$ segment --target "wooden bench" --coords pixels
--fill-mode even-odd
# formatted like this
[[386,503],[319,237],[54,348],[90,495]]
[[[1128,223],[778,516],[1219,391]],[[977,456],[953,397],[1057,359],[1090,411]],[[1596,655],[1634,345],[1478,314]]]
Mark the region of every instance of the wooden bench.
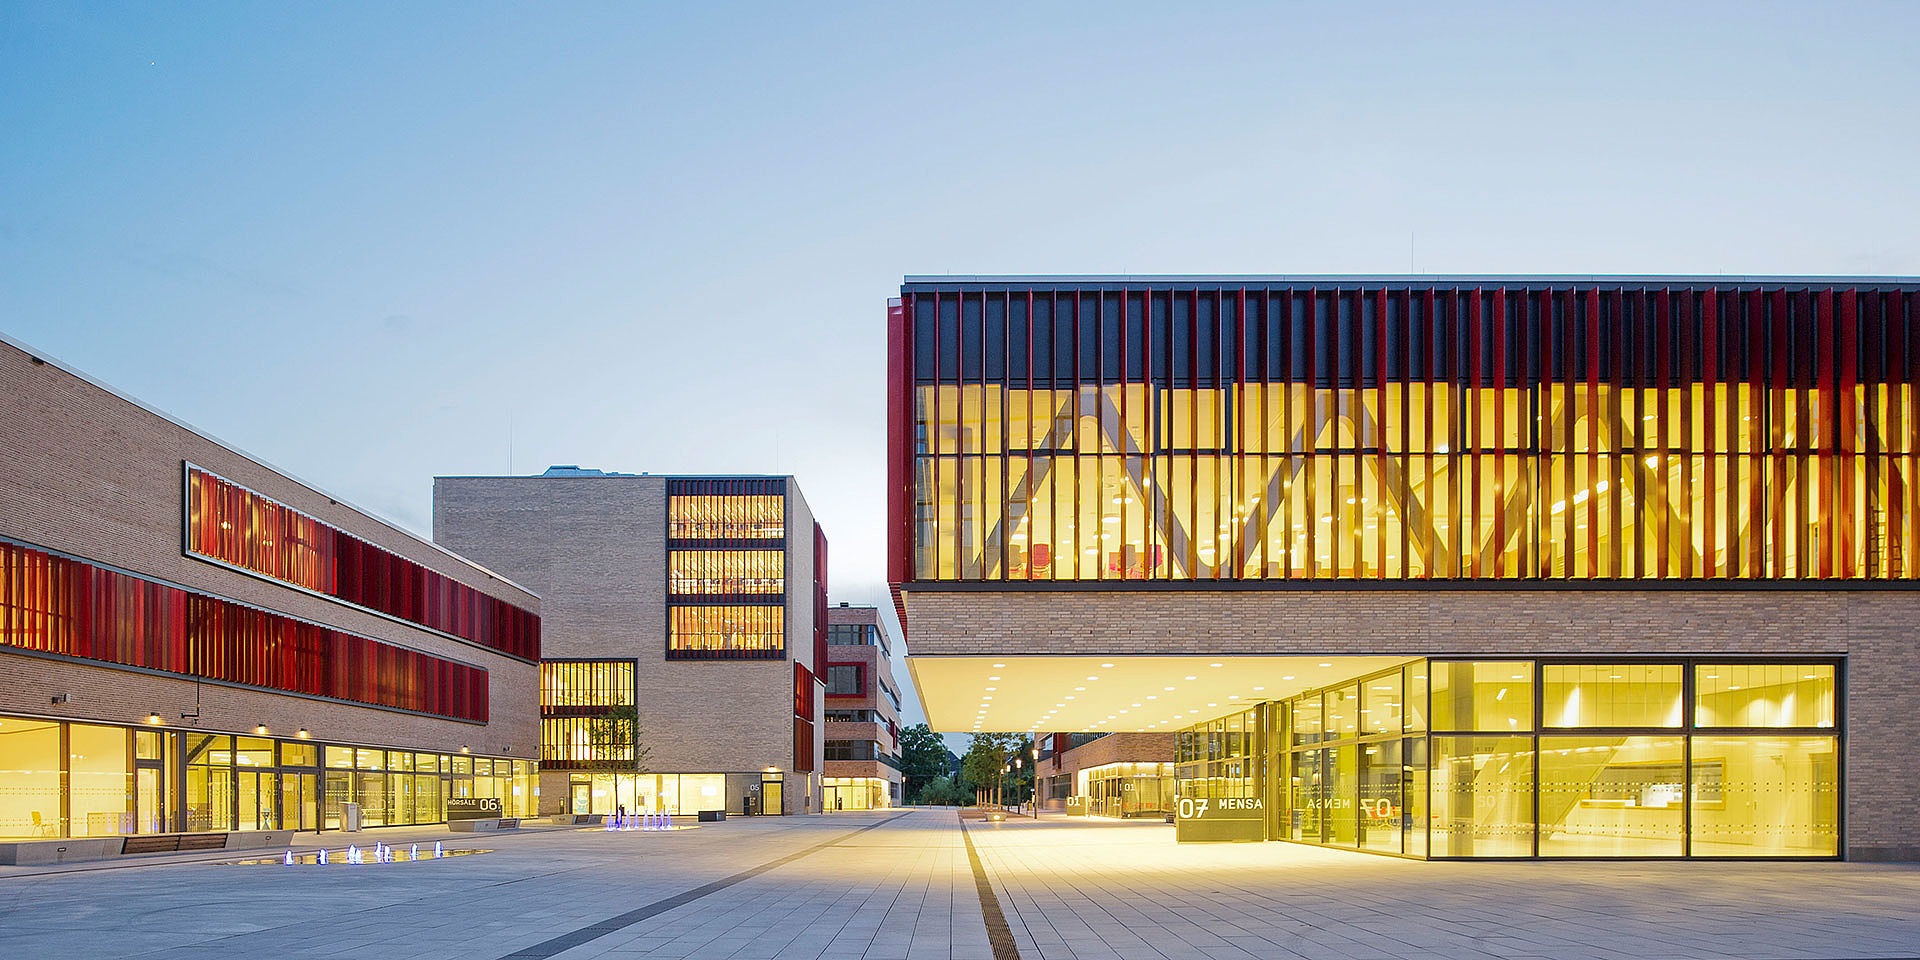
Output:
[[217,850],[226,848],[228,833],[194,833],[190,834],[168,834],[128,837],[123,841],[122,855],[129,855],[183,851]]

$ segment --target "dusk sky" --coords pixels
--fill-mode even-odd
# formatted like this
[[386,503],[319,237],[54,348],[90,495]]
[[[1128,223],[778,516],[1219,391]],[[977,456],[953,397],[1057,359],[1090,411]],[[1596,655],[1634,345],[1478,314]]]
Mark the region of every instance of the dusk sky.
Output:
[[624,471],[794,473],[832,540],[834,599],[883,603],[884,309],[905,273],[1403,273],[1920,274],[1919,3],[1275,4],[656,4],[41,4],[10,0],[0,7],[0,331],[332,493],[425,534],[434,474],[536,473],[553,463]]

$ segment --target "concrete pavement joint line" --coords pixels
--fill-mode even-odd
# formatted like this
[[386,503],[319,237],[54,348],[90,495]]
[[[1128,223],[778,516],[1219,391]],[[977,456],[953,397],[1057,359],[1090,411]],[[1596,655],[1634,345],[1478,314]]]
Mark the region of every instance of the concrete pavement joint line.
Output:
[[504,956],[500,960],[546,960],[564,951],[595,940],[728,887],[847,840],[862,833],[879,828],[911,814],[901,813],[887,819],[746,870],[530,946]]
[[990,883],[964,820],[964,815],[960,815],[959,823],[974,878],[994,960],[1019,960],[1019,952],[997,897]]

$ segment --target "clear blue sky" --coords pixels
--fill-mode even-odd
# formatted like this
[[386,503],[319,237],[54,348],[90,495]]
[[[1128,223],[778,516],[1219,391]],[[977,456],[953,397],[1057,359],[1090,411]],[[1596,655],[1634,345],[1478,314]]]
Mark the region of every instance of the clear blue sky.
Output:
[[507,471],[531,472],[561,462],[629,471],[794,472],[832,537],[836,599],[882,602],[883,303],[906,273],[1226,272],[1920,273],[1919,3],[1269,4],[824,4],[0,3],[0,329],[330,491],[424,532],[433,474]]

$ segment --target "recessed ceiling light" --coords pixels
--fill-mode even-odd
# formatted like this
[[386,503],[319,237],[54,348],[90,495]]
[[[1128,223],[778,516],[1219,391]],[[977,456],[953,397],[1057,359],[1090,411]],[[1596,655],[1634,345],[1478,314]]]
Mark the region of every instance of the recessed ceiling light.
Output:
[[1222,663],[1210,663],[1209,666],[1213,668],[1219,668],[1225,665]]
[[1255,691],[1264,691],[1266,688],[1263,686],[1256,686],[1252,688]]
[[1189,675],[1184,678],[1187,680],[1196,680],[1198,676]]
[[995,668],[1003,668],[1007,665],[1003,663],[996,663],[991,665]]
[[1072,695],[1068,695],[1063,698],[1066,700],[1072,700],[1076,698]]
[[988,691],[997,691],[997,687],[986,687],[985,690]]
[[1111,663],[1102,663],[1100,666],[1103,668],[1111,668],[1115,665]]
[[990,695],[983,695],[982,700],[990,700],[994,698]]
[[995,675],[996,676],[990,676],[987,678],[991,681],[997,681],[1003,678],[999,676]]
[[1293,675],[1285,675],[1281,678],[1284,680],[1293,680],[1297,678]]
[[1083,686],[1079,686],[1074,688],[1075,690],[1080,692],[1084,692],[1087,688]]
[[1177,688],[1170,686],[1162,688],[1166,691],[1173,691]]
[[1324,668],[1333,666],[1333,664],[1329,662],[1324,662],[1319,664],[1319,666]]
[[1145,698],[1148,699],[1157,699],[1157,695],[1149,695]]
[[1100,678],[1096,675],[1090,675],[1086,678],[1091,681],[1095,681]]

